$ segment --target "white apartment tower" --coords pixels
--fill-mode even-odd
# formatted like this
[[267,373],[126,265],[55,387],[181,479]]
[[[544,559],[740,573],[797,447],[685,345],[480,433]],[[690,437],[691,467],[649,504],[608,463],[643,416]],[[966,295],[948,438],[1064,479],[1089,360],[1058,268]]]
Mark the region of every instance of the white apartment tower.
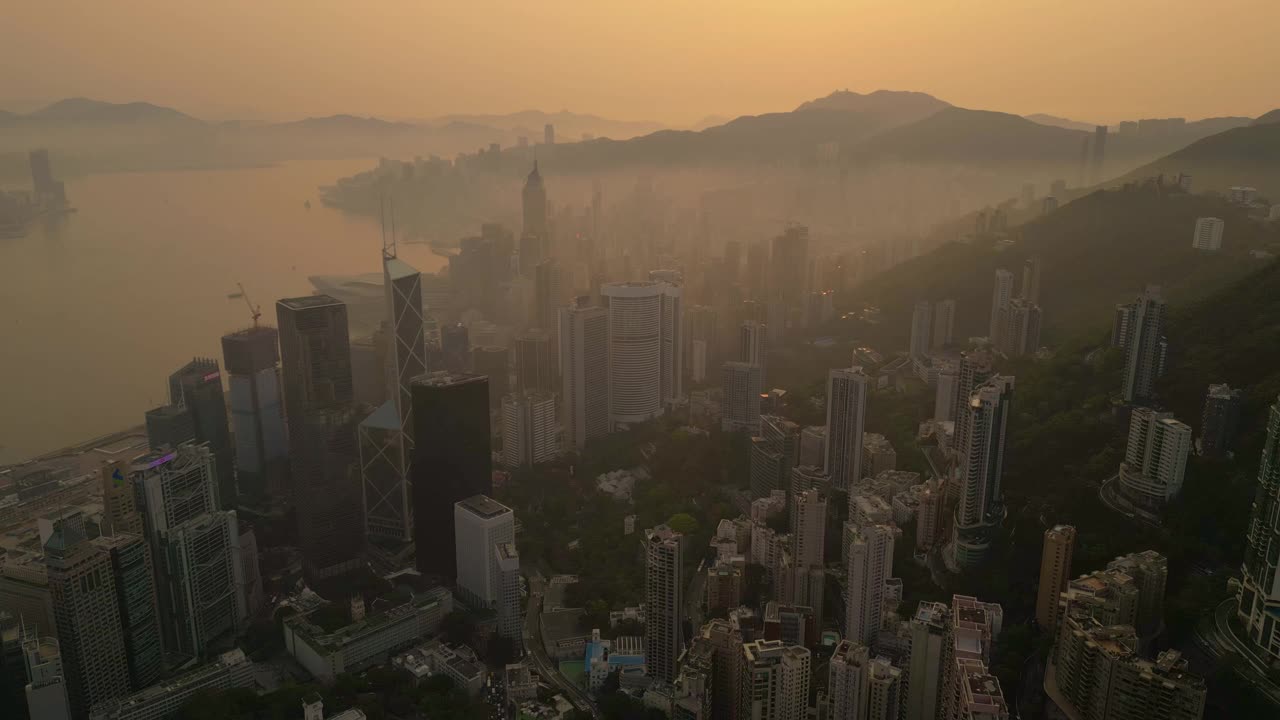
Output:
[[741,656],[738,665],[741,669],[736,705],[739,717],[755,720],[805,720],[808,716],[811,657],[809,650],[801,646],[787,645],[780,640],[757,640],[741,645]]
[[959,498],[955,513],[954,542],[955,564],[963,569],[982,560],[996,530],[1005,517],[1001,487],[1004,459],[1006,430],[1015,379],[1010,376],[996,376],[973,392],[964,411],[967,415],[965,435],[958,449],[961,454],[957,470],[959,481]]
[[513,394],[503,397],[503,463],[510,468],[539,464],[553,459],[559,452],[559,437],[555,396],[549,393],[534,391],[521,394]]
[[830,660],[828,694],[831,709],[830,720],[898,720],[900,711],[900,696],[902,672],[885,657],[872,658],[868,647],[844,639],[837,646]]
[[1166,306],[1159,286],[1149,284],[1143,294],[1132,304],[1118,307],[1115,328],[1121,335],[1112,342],[1125,350],[1125,361],[1122,396],[1126,403],[1140,402],[1151,397],[1155,380],[1163,374],[1167,351],[1167,343],[1164,336],[1164,321]]
[[1216,251],[1221,249],[1223,232],[1225,225],[1224,220],[1214,217],[1203,217],[1197,219],[1191,246],[1197,250],[1208,251]]
[[610,402],[610,423],[611,427],[644,421],[662,415],[665,400],[678,398],[681,392],[682,358],[680,301],[682,289],[664,282],[646,281],[604,284],[600,289],[608,308],[608,347]]
[[893,553],[895,529],[887,525],[870,525],[859,527],[847,522],[845,529],[848,596],[846,606],[845,637],[856,643],[871,647],[882,625],[887,583],[892,574]]
[[768,348],[768,330],[764,324],[753,321],[746,321],[739,328],[739,350],[737,360],[744,363],[760,366],[761,386],[766,384],[766,363]]
[[603,308],[578,303],[561,309],[559,315],[560,331],[559,336],[562,371],[560,399],[565,440],[568,447],[581,450],[588,440],[609,434],[610,423],[609,313]]
[[678,659],[684,648],[682,633],[683,585],[682,570],[684,537],[663,524],[645,531],[644,545],[646,562],[645,571],[645,664],[650,677],[670,683],[674,681],[678,670]]
[[827,451],[824,469],[836,489],[846,490],[861,479],[861,466],[865,413],[869,385],[867,376],[859,366],[845,369],[833,369],[829,371],[827,387]]
[[1135,503],[1146,508],[1159,508],[1180,493],[1191,446],[1192,432],[1189,426],[1177,420],[1168,412],[1158,412],[1148,408],[1134,408],[1131,414],[1129,433],[1125,456],[1120,468],[1119,479],[1122,492]]
[[1004,324],[1004,316],[1014,295],[1014,275],[1006,269],[997,269],[995,273],[991,309],[988,339],[991,345],[999,347],[1001,342],[1001,335]]
[[914,358],[925,357],[931,348],[932,340],[931,324],[932,320],[932,308],[928,300],[920,300],[915,303],[912,318],[912,322],[909,346],[909,357]]
[[502,575],[497,556],[498,545],[514,542],[514,515],[511,509],[484,495],[475,495],[454,504],[457,572],[457,589],[465,602],[484,609],[496,609],[501,597]]
[[932,347],[936,349],[954,343],[954,330],[956,307],[956,301],[952,299],[945,299],[938,302],[934,307],[932,338]]

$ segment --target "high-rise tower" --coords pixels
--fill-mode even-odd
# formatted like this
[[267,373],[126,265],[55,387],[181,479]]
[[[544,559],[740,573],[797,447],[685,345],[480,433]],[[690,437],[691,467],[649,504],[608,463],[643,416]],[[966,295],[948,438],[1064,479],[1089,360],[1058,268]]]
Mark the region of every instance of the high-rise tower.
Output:
[[1005,516],[1001,487],[1004,462],[1006,429],[1015,379],[1010,376],[995,376],[971,395],[964,411],[968,415],[964,445],[958,448],[961,455],[957,471],[959,475],[959,497],[955,512],[954,543],[956,565],[963,568],[978,563],[983,559],[995,532]]
[[1275,621],[1280,615],[1280,557],[1275,550],[1280,547],[1280,398],[1270,407],[1266,427],[1266,438],[1258,470],[1258,486],[1246,534],[1245,554],[1242,565],[1242,579],[1238,596],[1238,614],[1249,638],[1273,663],[1280,660],[1280,622]]
[[827,449],[825,471],[835,488],[845,490],[861,479],[861,465],[865,412],[869,385],[867,376],[859,366],[845,369],[833,369],[828,372],[827,393]]
[[588,440],[608,434],[610,425],[610,380],[609,313],[603,308],[587,305],[581,297],[578,302],[560,311],[560,356],[563,368],[560,389],[560,397],[566,446],[581,450]]
[[1149,285],[1135,303],[1117,308],[1117,320],[1115,326],[1121,335],[1115,342],[1126,351],[1122,391],[1122,397],[1126,403],[1142,402],[1152,398],[1154,382],[1163,374],[1167,351],[1167,342],[1164,336],[1164,320],[1166,305],[1159,286]]
[[682,628],[683,595],[684,587],[682,574],[683,556],[682,548],[683,536],[663,524],[645,531],[644,547],[646,560],[645,579],[646,620],[645,625],[645,662],[649,676],[668,682],[674,681],[678,669],[677,660],[683,649]]
[[169,377],[170,403],[184,409],[190,414],[196,442],[207,444],[214,457],[220,508],[227,509],[235,507],[237,500],[236,478],[220,370],[216,360],[209,358],[195,358]]
[[238,490],[250,500],[257,501],[269,494],[279,497],[286,495],[289,471],[288,462],[288,444],[285,426],[279,363],[278,334],[274,327],[256,326],[222,336],[223,361],[229,383],[231,424],[235,439],[235,454]]
[[412,494],[416,529],[414,537],[419,572],[449,581],[456,577],[454,504],[473,495],[489,495],[492,491],[492,469],[487,378],[478,375],[437,372],[414,379],[412,390],[415,414],[415,438],[412,471]]

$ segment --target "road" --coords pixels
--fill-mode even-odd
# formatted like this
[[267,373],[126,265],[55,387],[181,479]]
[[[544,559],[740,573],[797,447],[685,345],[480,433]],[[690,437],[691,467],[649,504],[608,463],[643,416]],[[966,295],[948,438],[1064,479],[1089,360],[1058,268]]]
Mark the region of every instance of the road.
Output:
[[545,587],[545,579],[536,571],[528,577],[530,595],[526,615],[524,641],[528,654],[532,657],[536,668],[541,676],[561,690],[577,709],[588,712],[595,718],[600,718],[600,713],[586,692],[569,681],[559,672],[558,665],[546,653],[542,640],[539,619]]
[[1221,656],[1229,652],[1238,655],[1243,661],[1237,668],[1243,678],[1255,686],[1275,704],[1280,706],[1280,685],[1272,681],[1266,671],[1266,666],[1256,659],[1256,653],[1246,640],[1237,637],[1230,627],[1230,617],[1236,610],[1236,598],[1229,598],[1218,605],[1214,611],[1211,629],[1205,633],[1206,622],[1197,627],[1196,638],[1203,647],[1215,656]]

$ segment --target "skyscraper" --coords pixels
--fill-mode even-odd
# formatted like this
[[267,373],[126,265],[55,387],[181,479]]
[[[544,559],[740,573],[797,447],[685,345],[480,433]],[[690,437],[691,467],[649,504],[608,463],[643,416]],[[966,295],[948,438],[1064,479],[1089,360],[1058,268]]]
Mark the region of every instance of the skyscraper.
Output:
[[770,497],[772,490],[786,490],[790,486],[791,470],[798,463],[800,426],[782,417],[774,415],[759,415],[758,437],[753,437],[750,464],[751,481],[750,486],[754,497]]
[[724,430],[734,432],[739,431],[756,432],[759,426],[761,385],[759,366],[740,362],[725,362],[722,367],[722,397],[721,404],[722,414],[721,425]]
[[998,348],[1008,357],[1015,357],[1035,352],[1040,346],[1040,333],[1042,318],[1040,307],[1020,298],[1010,300],[1007,308],[1002,313],[1003,321]]
[[766,326],[754,321],[746,321],[739,328],[739,350],[737,360],[744,363],[759,365],[762,388],[767,383],[766,374],[766,364],[768,352],[768,334]]
[[503,399],[502,408],[503,430],[503,463],[512,468],[537,464],[553,459],[559,451],[558,422],[555,395],[543,392],[509,394]]
[[682,573],[684,536],[663,524],[645,531],[644,541],[645,559],[645,663],[649,676],[665,682],[673,682],[678,669],[677,661],[684,647],[682,632],[682,619],[684,583]]
[[191,413],[186,409],[177,405],[168,404],[149,410],[145,414],[145,425],[149,447],[156,449],[167,447],[172,448],[195,439],[195,428]]
[[1120,465],[1119,480],[1121,492],[1134,503],[1147,509],[1158,509],[1180,493],[1191,446],[1192,432],[1189,426],[1177,420],[1168,412],[1159,412],[1146,408],[1134,408],[1130,416],[1130,426],[1124,462]]
[[1005,316],[1008,310],[1010,302],[1013,298],[1014,280],[1012,273],[1004,269],[996,269],[991,308],[989,331],[989,343],[995,347],[1000,347],[1002,340],[1002,331],[1006,323]]
[[559,262],[554,258],[545,258],[535,266],[534,281],[534,301],[530,321],[532,327],[554,331],[558,310],[564,303],[564,291],[566,283]]
[[415,525],[416,562],[420,572],[448,581],[456,577],[454,504],[475,495],[489,495],[492,491],[492,471],[487,379],[483,376],[437,372],[414,379],[412,387],[415,416],[415,439],[412,469],[412,491]]
[[1005,514],[1001,488],[1004,461],[1006,429],[1014,385],[1013,376],[995,376],[971,394],[967,408],[966,434],[959,449],[961,456],[958,468],[959,480],[959,500],[955,512],[954,543],[954,557],[957,567],[966,568],[982,560]]
[[740,675],[736,683],[738,690],[735,705],[739,711],[734,717],[768,720],[802,720],[807,716],[812,654],[805,647],[787,644],[780,640],[767,640],[759,639],[741,644]]
[[1280,559],[1274,549],[1280,546],[1280,397],[1270,407],[1266,425],[1266,439],[1258,468],[1258,484],[1246,533],[1246,544],[1242,567],[1242,579],[1238,593],[1238,616],[1250,640],[1273,663],[1280,661],[1280,623],[1274,619],[1280,616]]
[[1159,286],[1149,284],[1144,293],[1133,304],[1118,308],[1116,327],[1122,335],[1117,344],[1125,350],[1125,361],[1122,392],[1123,400],[1128,403],[1142,402],[1151,399],[1155,380],[1163,374],[1167,351],[1167,342],[1164,336],[1164,320],[1166,305]]
[[608,434],[610,421],[609,319],[607,309],[585,305],[585,300],[580,299],[577,303],[563,309],[560,314],[560,356],[563,367],[561,382],[561,403],[566,444],[580,451],[588,440]]
[[468,327],[459,323],[444,325],[440,330],[441,346],[441,351],[444,363],[444,371],[459,373],[471,372],[471,348]]
[[522,640],[523,618],[520,607],[520,564],[519,555],[514,542],[501,542],[494,547],[494,560],[496,564],[498,577],[496,608],[498,619],[498,632],[499,636],[515,644],[515,654],[519,656]]
[[937,349],[953,343],[954,339],[954,328],[956,308],[956,302],[952,299],[946,299],[938,302],[934,307],[932,348]]
[[934,720],[941,717],[939,700],[944,671],[943,664],[950,612],[946,603],[921,601],[910,621],[911,648],[905,689],[901,694],[903,701],[902,715],[905,720]]
[[220,508],[227,509],[235,507],[237,502],[236,478],[220,370],[216,360],[209,358],[195,358],[169,377],[170,404],[184,408],[191,416],[195,441],[208,445],[214,457]]
[[835,488],[845,490],[861,479],[862,446],[868,387],[868,378],[860,366],[844,369],[833,369],[828,372],[827,393],[827,451],[824,469]]
[[45,544],[45,556],[69,703],[73,717],[86,717],[94,704],[127,694],[131,690],[127,651],[120,615],[120,609],[109,555],[87,541],[82,530],[74,524],[64,523],[58,526]]
[[887,657],[872,658],[868,647],[844,639],[837,646],[830,660],[828,689],[831,705],[830,719],[835,720],[897,720],[899,716],[902,671],[892,665]]
[[474,374],[487,376],[489,384],[489,403],[491,411],[501,409],[503,398],[510,392],[509,371],[509,364],[510,352],[506,347],[487,345],[479,345],[472,348],[472,370]]
[[96,549],[105,553],[109,556],[128,662],[131,690],[138,691],[159,680],[164,667],[159,610],[150,548],[141,535],[119,533],[113,536],[101,536],[90,541]]
[[895,529],[887,525],[876,524],[857,526],[851,522],[844,527],[844,542],[846,547],[848,596],[846,606],[845,637],[854,642],[868,646],[873,645],[882,624],[887,582],[892,574]]
[[502,577],[496,552],[499,545],[514,542],[514,515],[511,509],[485,495],[478,495],[456,502],[453,509],[456,544],[457,588],[460,596],[475,608],[496,610],[501,596]]
[[[787,314],[799,307],[801,300],[807,295],[807,281],[809,258],[809,229],[804,225],[792,224],[785,228],[783,234],[775,237],[772,243],[772,255],[770,259],[772,283],[770,298],[780,301],[786,309]],[[778,330],[786,329],[784,323]]]
[[680,288],[660,282],[607,283],[601,287],[601,294],[607,303],[610,386],[610,425],[615,426],[641,422],[662,415],[664,401],[680,395],[681,358],[680,341]]
[[240,590],[243,584],[243,569],[239,553],[239,533],[235,511],[218,511],[212,456],[207,447],[184,445],[176,451],[143,456],[134,460],[128,476],[143,504],[148,542],[151,546],[162,626],[161,630],[166,653],[189,657],[200,656],[214,640],[242,628],[247,613]]
[[[549,229],[547,219],[547,194],[535,159],[533,168],[527,178],[522,191],[522,212],[523,216],[522,235],[520,245],[520,267],[523,274],[531,275],[539,262],[549,256],[544,250],[549,246]],[[535,238],[531,243],[525,240],[530,237]]]
[[269,494],[278,497],[286,495],[288,476],[288,445],[284,417],[276,328],[257,326],[222,336],[223,362],[228,376],[232,429],[234,433],[237,482],[239,491],[252,501],[259,501]]
[[913,313],[909,349],[909,357],[914,358],[921,358],[927,355],[931,347],[932,337],[931,333],[932,309],[930,303],[926,300],[920,300],[915,303]]
[[1040,301],[1041,262],[1039,257],[1032,257],[1025,261],[1023,268],[1022,283],[1019,298],[1032,305],[1038,305]]
[[1071,565],[1076,534],[1075,527],[1068,525],[1058,525],[1047,529],[1044,533],[1039,583],[1037,592],[1036,621],[1044,631],[1051,635],[1055,632],[1056,626],[1059,596],[1065,589],[1071,577]]
[[[700,382],[706,378],[708,368],[715,368],[719,354],[719,342],[717,330],[718,319],[715,307],[703,305],[686,306],[682,325],[685,337],[683,365],[687,376],[696,382]],[[700,352],[696,343],[702,343]]]
[[[390,341],[387,401],[359,424],[357,445],[359,458],[364,537],[398,543],[406,542],[411,538],[413,526],[408,487],[414,435],[411,381],[428,370],[423,309],[421,273],[395,255],[396,249],[394,243],[383,249],[384,284]],[[480,271],[482,283],[493,275],[492,267]]]
[[794,591],[790,600],[791,604],[813,608],[815,626],[821,629],[824,617],[825,593],[825,547],[827,498],[819,489],[808,489],[795,494],[791,501],[791,525],[795,579],[793,585]]
[[[552,352],[552,335],[550,329],[540,329],[534,328],[520,334],[515,341],[515,352],[516,392],[521,393],[534,391],[557,392],[561,389],[556,380],[557,375]],[[556,328],[560,328],[560,320],[558,316],[554,321]]]
[[410,461],[404,458],[405,442],[394,400],[387,401],[360,422],[358,428],[358,441],[363,507],[364,529],[368,541],[379,544],[388,543],[394,545],[410,541],[413,536],[413,514],[407,473],[410,469]]
[[1201,419],[1201,435],[1198,448],[1201,455],[1208,457],[1221,457],[1229,452],[1235,435],[1240,413],[1242,394],[1241,389],[1233,389],[1227,384],[1213,384],[1208,387]]
[[[277,313],[284,396],[291,458],[296,461],[306,440],[299,435],[307,426],[305,416],[314,411],[348,406],[353,398],[346,304],[327,295],[313,295],[304,297],[282,299],[277,302]],[[295,484],[301,479],[294,477]]]

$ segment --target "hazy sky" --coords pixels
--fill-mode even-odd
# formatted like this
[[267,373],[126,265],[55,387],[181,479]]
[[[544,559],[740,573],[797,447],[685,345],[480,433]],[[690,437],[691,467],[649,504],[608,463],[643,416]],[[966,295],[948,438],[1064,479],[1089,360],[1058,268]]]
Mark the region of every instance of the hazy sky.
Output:
[[1257,115],[1280,105],[1280,0],[732,0],[622,2],[618,0],[366,0],[212,0],[9,0],[0,14],[0,109],[24,110],[60,97],[81,95],[112,101],[147,100],[209,117],[261,116],[285,118],[341,112],[417,118],[445,113],[568,109],[622,118],[688,124],[708,114],[731,115],[784,110],[838,88],[921,90],[962,106],[1022,113],[1043,112],[1103,123],[1138,116]]

